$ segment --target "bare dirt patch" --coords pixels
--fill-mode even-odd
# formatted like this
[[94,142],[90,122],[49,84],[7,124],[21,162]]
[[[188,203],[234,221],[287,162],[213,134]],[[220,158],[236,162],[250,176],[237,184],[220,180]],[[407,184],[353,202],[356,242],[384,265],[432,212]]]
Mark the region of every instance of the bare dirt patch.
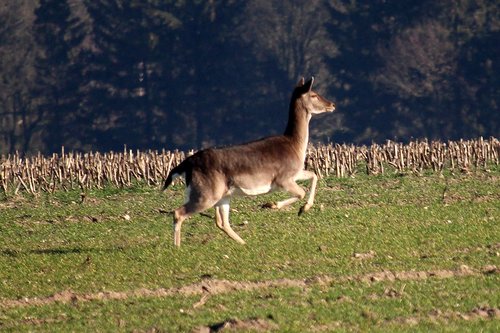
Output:
[[[500,309],[495,307],[491,307],[487,305],[481,305],[483,306],[478,306],[469,311],[464,312],[448,310],[444,311],[437,309],[431,311],[427,313],[423,313],[418,315],[383,319],[379,319],[369,312],[363,312],[362,315],[368,317],[372,316],[374,321],[379,329],[385,326],[402,326],[415,326],[423,322],[435,322],[446,323],[452,321],[462,320],[466,321],[487,320],[496,320],[500,318]],[[350,323],[336,321],[330,324],[314,326],[309,330],[312,332],[329,332],[338,330],[339,328],[349,331],[360,331],[359,327]]]
[[452,320],[463,320],[467,321],[491,319],[500,319],[500,308],[492,307],[486,305],[482,305],[474,308],[468,312],[450,311],[442,311],[437,309],[425,314],[419,316],[399,317],[386,321],[387,324],[391,324],[395,323],[399,324],[416,325],[423,321],[437,321],[446,322]]
[[151,289],[143,288],[127,291],[108,291],[93,293],[76,293],[70,290],[61,291],[51,296],[43,298],[36,298],[6,299],[0,300],[0,308],[9,308],[27,306],[42,306],[54,303],[61,303],[65,304],[103,300],[121,300],[131,298],[145,298],[166,297],[178,295],[192,296],[197,295],[210,295],[273,288],[304,288],[314,285],[328,286],[329,285],[354,281],[354,282],[373,283],[384,281],[424,280],[429,278],[442,279],[484,274],[498,274],[499,270],[493,265],[488,265],[478,269],[474,269],[462,264],[457,270],[406,271],[395,272],[391,271],[374,272],[362,275],[346,276],[335,277],[322,275],[303,279],[282,279],[263,281],[237,281],[206,279],[198,283],[175,288],[165,288]]
[[360,260],[365,260],[374,258],[376,256],[376,252],[372,250],[368,251],[370,252],[364,253],[355,253],[353,254],[353,258]]
[[494,243],[492,244],[484,245],[480,245],[473,247],[468,247],[456,250],[454,253],[459,254],[465,254],[482,252],[486,252],[489,256],[496,257],[500,257],[500,243]]
[[500,271],[498,267],[494,265],[486,265],[482,267],[481,272],[484,274],[498,274]]

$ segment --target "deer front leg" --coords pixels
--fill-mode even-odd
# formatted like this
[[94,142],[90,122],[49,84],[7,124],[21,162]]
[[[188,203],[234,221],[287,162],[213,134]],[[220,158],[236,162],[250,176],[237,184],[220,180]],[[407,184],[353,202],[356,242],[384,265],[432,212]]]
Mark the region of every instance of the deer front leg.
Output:
[[294,180],[290,180],[280,185],[281,188],[287,192],[293,195],[293,197],[274,203],[268,203],[262,206],[264,208],[280,209],[290,205],[304,198],[305,196],[305,192]]
[[281,201],[275,202],[270,202],[263,205],[262,204],[262,208],[279,209],[290,205],[300,200],[300,197],[293,197]]
[[[265,208],[280,209],[294,203],[299,200],[305,197],[305,193],[303,189],[294,181],[290,181],[282,185],[282,188],[288,192],[294,195],[294,197],[280,201],[276,203],[269,203],[262,206]],[[318,178],[315,173],[307,170],[302,170],[297,176],[294,180],[312,180],[310,189],[307,201],[300,209],[298,215],[300,215],[309,210],[312,206],[314,202],[315,195],[317,183]]]
[[306,204],[300,208],[298,215],[300,215],[309,210],[312,206],[314,202],[317,183],[318,179],[317,175],[313,172],[305,170],[302,170],[298,177],[297,176],[297,180],[307,180],[312,179],[311,184],[311,185],[308,197]]

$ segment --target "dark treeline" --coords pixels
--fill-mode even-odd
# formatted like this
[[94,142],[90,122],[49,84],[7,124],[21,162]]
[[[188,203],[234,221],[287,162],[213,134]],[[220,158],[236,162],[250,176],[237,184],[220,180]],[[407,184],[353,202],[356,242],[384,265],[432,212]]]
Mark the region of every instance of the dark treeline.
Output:
[[312,121],[312,141],[366,143],[388,139],[406,141],[412,138],[454,139],[499,135],[499,9],[497,0],[309,0],[197,0],[189,1],[167,0],[0,0],[0,155],[16,151],[52,153],[65,146],[66,150],[93,151],[121,150],[125,146],[140,149],[185,149],[237,143],[281,132],[285,127],[290,92],[300,76],[314,75],[320,93],[337,102],[338,112]]

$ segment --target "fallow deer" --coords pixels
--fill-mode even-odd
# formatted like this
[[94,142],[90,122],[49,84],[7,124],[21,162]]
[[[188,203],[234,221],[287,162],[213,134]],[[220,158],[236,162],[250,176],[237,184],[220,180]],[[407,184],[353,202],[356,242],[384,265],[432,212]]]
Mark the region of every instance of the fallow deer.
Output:
[[289,118],[284,134],[265,138],[244,144],[220,148],[211,148],[202,150],[187,158],[170,172],[164,184],[164,191],[178,176],[184,176],[186,185],[185,203],[173,212],[174,238],[174,246],[180,246],[182,222],[194,214],[215,206],[215,224],[230,237],[241,244],[246,244],[232,229],[229,222],[230,198],[234,195],[257,195],[280,189],[289,192],[294,197],[264,206],[271,208],[280,209],[304,198],[306,193],[295,181],[300,180],[312,180],[307,202],[300,208],[299,215],[313,206],[317,181],[316,173],[304,169],[304,165],[309,135],[309,122],[313,114],[335,111],[335,104],[311,90],[314,78],[305,82],[303,77],[293,91],[289,108]]

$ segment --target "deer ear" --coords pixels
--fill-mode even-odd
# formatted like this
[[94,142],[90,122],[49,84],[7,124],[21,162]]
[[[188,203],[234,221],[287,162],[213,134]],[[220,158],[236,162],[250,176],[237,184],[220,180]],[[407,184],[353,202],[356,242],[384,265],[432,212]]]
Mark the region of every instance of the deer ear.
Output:
[[304,85],[305,80],[303,76],[298,82],[296,86],[298,88],[304,86]]
[[311,91],[314,80],[314,77],[310,77],[312,78],[308,80],[304,85],[304,90],[308,92]]

